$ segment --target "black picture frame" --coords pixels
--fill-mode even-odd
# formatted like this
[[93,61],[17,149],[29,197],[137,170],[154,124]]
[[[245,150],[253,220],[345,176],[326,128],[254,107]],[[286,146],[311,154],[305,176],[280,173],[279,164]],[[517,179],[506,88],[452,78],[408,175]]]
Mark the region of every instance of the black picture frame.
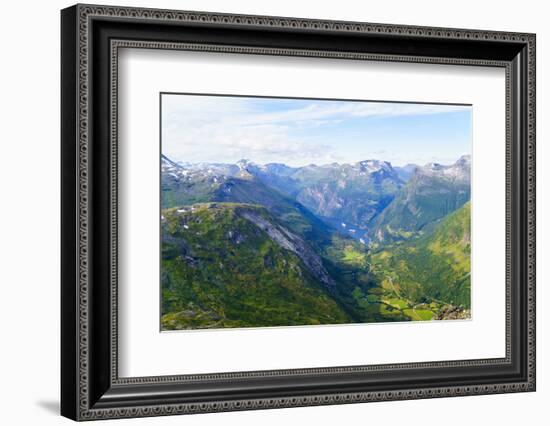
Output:
[[[535,391],[535,34],[347,22],[87,5],[78,4],[61,11],[61,135],[62,246],[61,313],[61,414],[75,420],[83,420],[255,409],[529,391]],[[117,289],[116,285],[117,233],[116,203],[117,199],[116,126],[117,48],[126,46],[165,49],[191,48],[250,53],[412,62],[494,66],[506,68],[507,181],[506,244],[507,325],[506,358],[367,366],[329,366],[320,369],[282,370],[186,376],[119,378],[117,371]]]

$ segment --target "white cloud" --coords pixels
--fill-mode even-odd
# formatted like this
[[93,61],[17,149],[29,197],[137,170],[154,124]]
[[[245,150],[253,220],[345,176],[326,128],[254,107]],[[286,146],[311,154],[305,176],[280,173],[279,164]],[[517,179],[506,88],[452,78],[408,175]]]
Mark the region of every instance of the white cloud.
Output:
[[305,121],[311,122],[331,120],[340,120],[352,117],[391,117],[421,115],[430,115],[461,111],[470,107],[458,105],[447,105],[403,103],[359,102],[352,101],[346,102],[320,101],[301,108],[288,110],[283,112],[267,113],[252,115],[246,118],[247,123],[259,122],[283,123],[290,122],[297,123]]
[[[301,164],[313,162],[329,162],[341,160],[343,155],[331,144],[320,144],[317,137],[323,126],[341,124],[347,120],[372,117],[392,117],[439,114],[463,110],[468,107],[448,105],[360,102],[308,101],[302,107],[298,101],[288,109],[269,111],[257,107],[259,99],[253,98],[206,96],[163,95],[162,133],[164,153],[180,161],[199,162],[234,162],[241,158],[248,158],[259,163],[276,162],[284,162],[288,164]],[[298,130],[301,137],[295,136]]]

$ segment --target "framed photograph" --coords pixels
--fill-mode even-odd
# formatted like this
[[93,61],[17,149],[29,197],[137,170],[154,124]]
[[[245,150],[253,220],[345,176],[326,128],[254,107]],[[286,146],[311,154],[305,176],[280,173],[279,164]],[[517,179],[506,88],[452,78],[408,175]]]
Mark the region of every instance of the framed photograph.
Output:
[[535,34],[517,33],[84,5],[77,5],[61,11],[62,85],[62,369],[61,412],[73,420],[85,420],[531,391],[535,391]]

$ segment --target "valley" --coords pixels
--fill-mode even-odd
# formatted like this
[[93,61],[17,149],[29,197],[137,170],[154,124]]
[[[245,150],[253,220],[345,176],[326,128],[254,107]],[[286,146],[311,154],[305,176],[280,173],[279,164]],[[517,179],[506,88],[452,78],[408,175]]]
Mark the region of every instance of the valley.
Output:
[[189,164],[177,162],[163,155],[161,159],[161,272],[162,302],[161,328],[165,330],[331,324],[466,319],[470,316],[470,156],[463,156],[451,165],[430,164],[395,167],[386,161],[366,160],[351,164],[332,164],[292,167],[278,163],[259,165],[245,159],[234,164],[214,163]]

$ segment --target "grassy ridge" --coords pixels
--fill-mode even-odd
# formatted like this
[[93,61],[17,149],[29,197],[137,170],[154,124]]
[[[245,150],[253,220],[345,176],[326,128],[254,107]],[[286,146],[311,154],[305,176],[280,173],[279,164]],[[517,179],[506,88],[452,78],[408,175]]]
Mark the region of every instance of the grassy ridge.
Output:
[[403,298],[416,303],[440,305],[450,305],[466,310],[470,308],[470,202],[449,215],[435,227],[432,233],[419,238],[385,247],[370,255],[370,260],[372,271],[382,288],[399,295]]
[[328,324],[352,322],[350,318],[310,274],[298,257],[290,251],[283,249],[252,223],[239,215],[239,209],[253,209],[268,220],[274,220],[265,209],[255,206],[230,203],[215,203],[192,206],[182,209],[172,208],[163,211],[162,232],[162,328],[166,330],[174,329]]

